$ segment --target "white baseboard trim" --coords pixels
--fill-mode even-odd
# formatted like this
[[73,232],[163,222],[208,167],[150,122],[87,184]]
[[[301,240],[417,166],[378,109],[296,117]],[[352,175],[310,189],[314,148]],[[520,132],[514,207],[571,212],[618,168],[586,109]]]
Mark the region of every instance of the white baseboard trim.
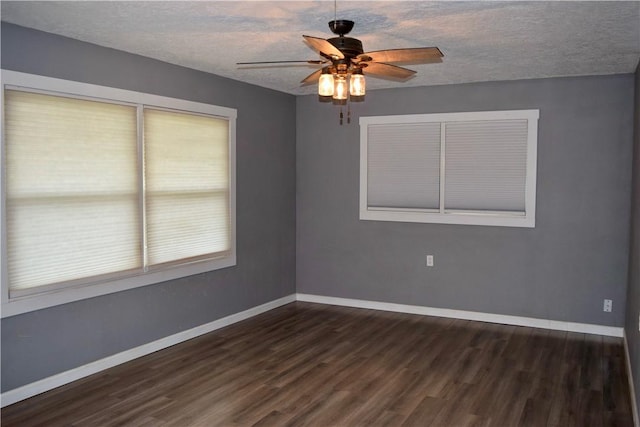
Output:
[[4,407],[17,402],[72,382],[104,370],[135,359],[213,331],[249,318],[295,301],[295,294],[293,294],[222,318],[166,337],[78,367],[0,394],[0,407]]
[[[298,293],[281,298],[214,321],[122,352],[52,376],[0,394],[0,407],[4,407],[118,365],[230,325],[295,301],[299,301],[413,314],[434,316],[549,329],[593,334],[617,337],[623,337],[624,328],[514,316],[459,310],[351,299]],[[634,419],[638,427],[637,410],[634,406]],[[625,339],[626,358],[629,362]]]
[[635,388],[633,378],[633,373],[631,363],[630,355],[626,333],[625,330],[623,339],[625,354],[626,367],[631,403],[634,424],[636,427],[640,427],[640,419],[638,413],[638,407],[637,405]]
[[390,303],[315,295],[296,293],[296,300],[300,301],[359,308],[423,315],[460,319],[538,328],[619,337],[623,337],[623,328],[581,323],[569,322],[543,319],[469,311]]

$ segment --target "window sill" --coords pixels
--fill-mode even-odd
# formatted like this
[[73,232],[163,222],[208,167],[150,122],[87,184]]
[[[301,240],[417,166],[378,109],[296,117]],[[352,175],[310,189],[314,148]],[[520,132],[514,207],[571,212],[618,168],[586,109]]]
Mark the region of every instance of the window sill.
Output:
[[427,223],[459,225],[472,225],[495,226],[512,227],[535,228],[535,215],[531,213],[527,215],[523,213],[499,212],[468,212],[454,211],[442,213],[436,212],[430,212],[422,210],[385,210],[378,208],[361,208],[360,213],[360,220]]
[[156,271],[143,274],[91,285],[81,285],[77,287],[64,288],[43,293],[11,298],[2,303],[1,317],[4,318],[59,305],[81,300],[123,291],[176,279],[236,265],[236,259],[235,254],[224,258],[203,261]]

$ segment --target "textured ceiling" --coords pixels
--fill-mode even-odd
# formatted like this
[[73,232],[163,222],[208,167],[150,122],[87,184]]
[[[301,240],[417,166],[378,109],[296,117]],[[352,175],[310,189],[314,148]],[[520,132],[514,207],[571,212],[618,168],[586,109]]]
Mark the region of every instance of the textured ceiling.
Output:
[[[337,18],[355,20],[356,25],[350,36],[361,39],[366,51],[405,47],[438,46],[445,55],[443,63],[409,66],[419,72],[415,77],[403,83],[371,78],[367,79],[368,88],[433,85],[470,82],[621,73],[633,73],[640,57],[640,2],[527,2],[337,1]],[[166,1],[162,2],[120,1],[45,1],[1,1],[1,16],[4,21],[142,55],[293,94],[310,94],[316,87],[300,87],[299,81],[317,68],[308,65],[257,67],[237,67],[236,62],[271,60],[293,60],[318,58],[303,41],[302,34],[325,38],[333,37],[326,23],[334,18],[334,1]]]

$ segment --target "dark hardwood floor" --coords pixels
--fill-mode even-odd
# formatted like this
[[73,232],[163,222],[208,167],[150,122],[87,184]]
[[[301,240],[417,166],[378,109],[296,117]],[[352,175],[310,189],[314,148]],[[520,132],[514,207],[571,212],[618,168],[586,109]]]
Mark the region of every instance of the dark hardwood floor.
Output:
[[335,307],[298,302],[94,375],[2,409],[1,426],[112,426],[116,425],[181,426],[467,426],[633,426],[621,340],[599,336],[369,310]]

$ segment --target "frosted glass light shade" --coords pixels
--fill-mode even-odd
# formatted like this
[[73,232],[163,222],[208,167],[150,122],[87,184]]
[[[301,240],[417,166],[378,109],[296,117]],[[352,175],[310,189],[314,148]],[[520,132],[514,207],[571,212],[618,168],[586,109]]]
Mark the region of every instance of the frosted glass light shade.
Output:
[[366,87],[365,78],[363,74],[352,74],[350,81],[350,92],[351,96],[364,96],[366,92]]
[[338,100],[346,100],[348,92],[348,86],[346,78],[343,76],[338,76],[334,79],[335,81],[333,99]]
[[321,74],[319,81],[318,88],[318,94],[321,96],[333,96],[334,92],[334,77],[330,74]]

